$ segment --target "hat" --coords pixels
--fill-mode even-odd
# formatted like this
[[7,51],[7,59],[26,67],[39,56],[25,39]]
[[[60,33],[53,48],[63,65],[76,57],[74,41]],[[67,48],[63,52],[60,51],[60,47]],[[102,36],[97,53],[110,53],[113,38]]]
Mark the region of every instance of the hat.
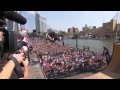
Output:
[[27,31],[25,30],[20,31],[18,32],[18,36],[25,37],[27,35]]

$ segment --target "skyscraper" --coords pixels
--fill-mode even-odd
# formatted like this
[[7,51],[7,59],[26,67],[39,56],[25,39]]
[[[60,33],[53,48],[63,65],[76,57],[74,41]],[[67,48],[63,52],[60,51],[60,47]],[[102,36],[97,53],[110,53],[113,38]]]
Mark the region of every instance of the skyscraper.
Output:
[[39,12],[36,11],[35,13],[35,17],[36,29],[36,34],[39,35],[41,31],[40,30],[40,17]]
[[42,33],[47,32],[47,26],[46,21],[47,21],[45,17],[40,16],[40,26],[41,26],[40,30]]

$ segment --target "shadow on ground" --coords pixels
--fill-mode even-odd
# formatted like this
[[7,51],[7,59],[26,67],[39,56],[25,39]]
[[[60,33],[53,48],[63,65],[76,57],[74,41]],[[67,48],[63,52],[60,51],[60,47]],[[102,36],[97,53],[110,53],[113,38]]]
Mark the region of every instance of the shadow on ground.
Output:
[[36,65],[40,62],[38,61],[31,61],[30,64],[31,66]]

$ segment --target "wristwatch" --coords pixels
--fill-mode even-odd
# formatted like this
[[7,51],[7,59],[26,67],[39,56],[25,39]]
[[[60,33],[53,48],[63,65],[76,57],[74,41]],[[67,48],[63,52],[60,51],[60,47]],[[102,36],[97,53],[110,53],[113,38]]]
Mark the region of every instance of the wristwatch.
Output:
[[16,58],[14,57],[9,57],[9,60],[12,60],[15,64],[15,66],[16,68],[19,64]]

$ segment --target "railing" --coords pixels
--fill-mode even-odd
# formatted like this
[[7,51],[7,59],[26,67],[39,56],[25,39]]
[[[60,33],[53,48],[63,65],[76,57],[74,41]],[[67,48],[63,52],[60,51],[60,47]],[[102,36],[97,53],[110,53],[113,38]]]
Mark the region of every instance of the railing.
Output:
[[87,46],[80,46],[79,48],[83,50],[84,50],[84,47],[87,49],[88,47],[89,49],[89,51],[100,52],[102,53],[103,51],[103,49],[99,48],[91,47]]

